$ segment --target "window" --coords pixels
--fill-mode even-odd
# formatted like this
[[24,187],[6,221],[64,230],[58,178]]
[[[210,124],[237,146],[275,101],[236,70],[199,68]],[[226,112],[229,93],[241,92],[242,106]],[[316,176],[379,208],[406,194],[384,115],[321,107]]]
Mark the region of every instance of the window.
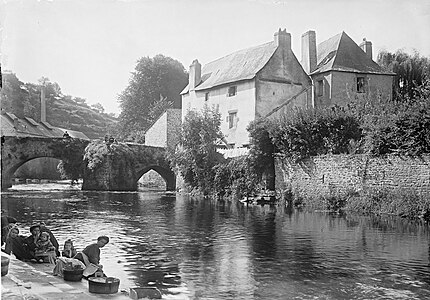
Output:
[[228,119],[227,118],[229,125],[228,129],[229,128],[230,129],[234,127],[235,127],[236,123],[237,116],[237,112],[229,112]]
[[227,96],[230,97],[235,96],[237,93],[237,88],[236,86],[232,86],[228,88],[228,91]]
[[205,95],[205,101],[208,101],[209,99],[209,92],[206,92]]
[[324,84],[323,80],[319,80],[317,84],[317,96],[323,96],[324,92]]
[[365,78],[363,77],[357,77],[357,93],[365,93]]

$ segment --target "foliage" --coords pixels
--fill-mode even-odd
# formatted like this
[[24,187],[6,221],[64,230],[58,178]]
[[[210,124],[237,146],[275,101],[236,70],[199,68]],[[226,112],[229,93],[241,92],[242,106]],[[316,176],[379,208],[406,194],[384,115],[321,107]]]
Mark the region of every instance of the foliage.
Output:
[[397,115],[394,121],[394,125],[389,135],[388,134],[391,143],[394,147],[393,152],[398,154],[419,156],[424,153],[430,153],[430,99],[422,101],[417,101],[412,103]]
[[[135,151],[128,145],[124,143],[120,143],[116,142],[112,143],[107,143],[103,140],[93,140],[85,149],[85,153],[83,157],[86,165],[87,169],[93,171],[102,166],[108,157],[113,161],[121,161],[131,163],[135,163],[137,160]],[[146,154],[139,153],[144,157],[148,157],[155,158],[157,157],[156,153],[152,153],[149,149]]]
[[345,206],[345,210],[350,212],[368,215],[371,214],[390,214],[411,219],[423,218],[428,220],[430,211],[430,201],[428,198],[413,191],[398,189],[391,190],[387,189],[369,189],[361,192],[348,198]]
[[429,132],[430,124],[430,97],[399,101],[383,101],[351,102],[348,108],[352,115],[356,117],[360,124],[363,135],[361,147],[362,152],[374,155],[382,155],[392,153],[403,155],[420,155],[424,153],[430,153],[430,136]]
[[127,87],[119,96],[118,100],[122,111],[119,117],[118,131],[121,138],[138,142],[139,135],[135,133],[141,131],[145,131],[160,115],[168,106],[172,105],[178,109],[180,106],[180,93],[187,83],[188,77],[186,72],[182,64],[176,60],[159,54],[153,58],[145,57],[138,60],[135,70],[132,74]]
[[253,164],[250,160],[252,156],[248,155],[230,159],[225,163],[218,164],[215,168],[215,175],[213,189],[214,194],[219,198],[225,198],[229,197],[239,199],[247,195],[257,194],[257,192],[261,190],[261,177],[258,176],[253,168]]
[[93,140],[85,149],[85,153],[83,159],[85,160],[87,168],[90,170],[94,170],[103,163],[103,162],[109,151],[108,145],[100,140]]
[[411,99],[422,96],[416,88],[423,86],[430,77],[430,62],[429,58],[421,56],[417,51],[412,55],[408,54],[401,50],[396,51],[398,52],[392,53],[383,50],[378,54],[377,63],[383,67],[386,71],[390,71],[396,73],[393,84],[393,89],[394,99],[402,101],[406,99]]
[[83,177],[84,167],[85,167],[83,157],[84,150],[88,143],[88,141],[77,139],[62,139],[58,141],[58,144],[51,146],[55,156],[61,159],[61,161],[57,167],[60,173],[61,178],[66,179],[77,180]]
[[2,89],[0,89],[1,101],[1,108],[16,115],[16,116],[20,118],[24,117],[24,112],[25,102],[28,101],[27,92],[24,87],[24,83],[17,78],[15,74],[2,74],[3,84]]
[[275,147],[270,136],[269,130],[273,124],[269,119],[261,118],[251,122],[247,128],[250,138],[250,149],[249,156],[247,160],[250,168],[257,178],[261,179],[265,172],[269,172],[271,168],[274,168],[274,159]]
[[321,109],[297,109],[291,114],[275,121],[269,130],[270,135],[277,152],[281,157],[289,159],[295,162],[307,157],[326,154],[335,154],[348,153],[351,141],[358,141],[361,137],[361,130],[357,119],[342,108],[338,107]]
[[1,91],[1,106],[5,111],[13,113],[18,117],[29,117],[40,122],[40,106],[41,88],[43,83],[45,91],[45,95],[47,114],[47,121],[54,126],[71,130],[81,131],[90,138],[99,138],[103,136],[111,130],[112,126],[116,123],[116,119],[106,114],[100,112],[104,110],[99,103],[92,108],[86,104],[85,99],[62,94],[60,86],[56,83],[52,83],[46,78],[41,78],[38,84],[28,83],[23,83],[12,73],[3,74],[3,87]]
[[183,177],[186,184],[204,194],[210,194],[213,189],[214,180],[216,173],[216,165],[225,160],[216,150],[216,144],[222,137],[220,129],[221,119],[219,113],[206,107],[201,112],[189,111],[185,117],[182,126],[182,131],[180,141],[180,145],[176,150],[169,153],[169,158],[173,166],[178,167],[180,172]]

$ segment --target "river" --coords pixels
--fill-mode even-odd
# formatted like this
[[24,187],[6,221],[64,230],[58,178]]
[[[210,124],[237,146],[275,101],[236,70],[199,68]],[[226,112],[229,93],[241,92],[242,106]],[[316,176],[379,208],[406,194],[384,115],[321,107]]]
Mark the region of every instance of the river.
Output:
[[19,185],[1,194],[1,206],[5,213],[18,219],[22,234],[29,234],[29,225],[43,220],[57,237],[61,246],[67,238],[71,238],[78,250],[95,241],[99,235],[108,235],[111,240],[102,250],[101,262],[107,275],[121,279],[120,290],[135,286],[157,286],[161,291],[164,299],[388,299],[430,299],[429,229],[427,225],[398,218],[380,217],[343,216],[293,210],[280,206],[248,206],[233,202],[217,202],[161,192],[86,192],[66,186],[48,185]]

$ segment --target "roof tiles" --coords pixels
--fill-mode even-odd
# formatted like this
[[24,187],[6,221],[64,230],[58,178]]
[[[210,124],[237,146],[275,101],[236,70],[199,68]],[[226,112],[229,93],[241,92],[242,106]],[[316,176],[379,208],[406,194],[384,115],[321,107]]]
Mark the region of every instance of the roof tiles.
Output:
[[[241,50],[228,55],[209,63],[202,68],[201,81],[194,90],[203,90],[222,85],[243,80],[253,79],[256,75],[267,63],[277,49],[277,44],[273,41],[261,45]],[[183,94],[189,92],[189,85],[180,93]]]

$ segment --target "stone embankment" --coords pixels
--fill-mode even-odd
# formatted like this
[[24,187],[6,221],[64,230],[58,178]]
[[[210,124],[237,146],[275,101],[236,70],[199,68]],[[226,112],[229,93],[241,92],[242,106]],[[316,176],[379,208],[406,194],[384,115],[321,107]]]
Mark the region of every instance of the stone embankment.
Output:
[[83,279],[81,282],[76,282],[64,281],[63,278],[51,275],[54,266],[50,264],[35,264],[23,262],[11,257],[7,275],[1,277],[1,299],[14,300],[76,300],[106,299],[119,300],[124,299],[131,300],[127,293],[121,290],[121,285],[118,293],[114,294],[94,294],[89,292],[88,287],[88,281]]
[[277,180],[276,185],[280,190],[290,187],[294,195],[312,197],[329,196],[335,193],[350,191],[360,191],[368,189],[377,190],[383,189],[390,190],[403,190],[420,195],[425,195],[430,196],[430,156],[426,155],[421,157],[409,157],[392,155],[388,155],[380,157],[375,157],[364,155],[323,155],[304,160],[297,164],[292,164],[281,160],[277,160],[276,176]]

